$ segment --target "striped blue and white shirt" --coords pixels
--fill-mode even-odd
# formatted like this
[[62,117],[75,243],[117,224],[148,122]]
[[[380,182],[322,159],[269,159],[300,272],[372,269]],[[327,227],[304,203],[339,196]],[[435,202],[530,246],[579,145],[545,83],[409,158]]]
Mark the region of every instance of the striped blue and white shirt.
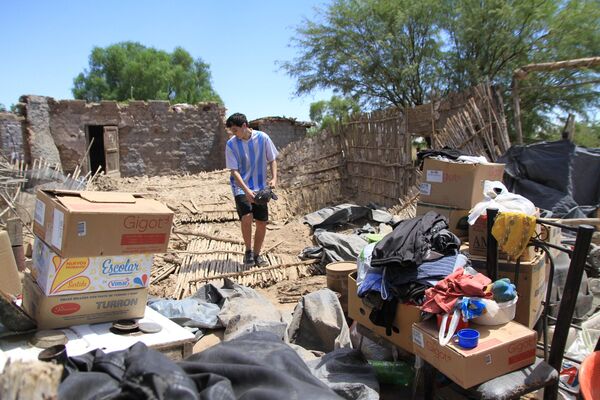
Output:
[[[267,164],[276,159],[278,152],[269,136],[261,131],[253,130],[250,139],[246,140],[239,139],[235,136],[231,137],[226,144],[226,168],[233,170],[238,170],[243,180],[251,191],[255,191],[263,189],[267,186]],[[243,191],[237,184],[233,176],[230,179],[232,189],[234,196],[240,195],[244,195]]]

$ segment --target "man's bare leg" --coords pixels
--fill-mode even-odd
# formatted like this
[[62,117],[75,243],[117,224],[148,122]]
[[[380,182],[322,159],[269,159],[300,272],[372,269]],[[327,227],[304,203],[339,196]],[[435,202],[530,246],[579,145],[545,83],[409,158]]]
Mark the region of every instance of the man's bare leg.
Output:
[[[244,215],[241,219],[241,229],[244,243],[247,251],[252,249],[252,225],[253,217],[252,213]],[[263,238],[264,240],[264,233]]]

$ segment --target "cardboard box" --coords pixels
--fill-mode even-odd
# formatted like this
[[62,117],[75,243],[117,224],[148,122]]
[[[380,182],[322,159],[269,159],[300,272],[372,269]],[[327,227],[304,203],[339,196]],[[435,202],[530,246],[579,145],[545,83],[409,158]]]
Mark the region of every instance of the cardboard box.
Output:
[[392,328],[392,335],[387,337],[385,328],[375,325],[369,320],[369,316],[371,309],[363,304],[362,299],[358,297],[357,293],[356,272],[352,272],[348,277],[348,313],[349,317],[366,328],[397,346],[413,354],[412,335],[412,324],[420,321],[421,312],[417,306],[405,304],[398,304],[396,313]]
[[[474,224],[469,226],[469,255],[485,257],[487,256],[487,215],[481,215]],[[528,246],[520,256],[521,261],[530,261],[537,257],[542,252],[536,250],[534,246]],[[508,255],[500,249],[498,245],[499,253],[499,259],[509,259]],[[537,233],[541,232],[542,227],[538,224],[536,227]]]
[[[549,225],[540,225],[541,228],[539,238],[541,240],[555,245],[562,246],[562,232],[561,228],[555,226]],[[549,252],[553,258],[557,257],[561,251],[553,248],[549,246]],[[557,219],[550,219],[553,221],[560,221]]]
[[426,203],[424,202],[417,202],[416,216],[420,216],[425,214],[430,211],[434,211],[448,218],[449,230],[460,238],[468,238],[468,224],[467,220],[469,213],[469,209],[461,209],[454,207]]
[[117,255],[166,252],[173,219],[173,212],[160,202],[128,193],[106,192],[38,190],[34,218],[34,233],[47,243],[55,252],[63,257],[89,257],[107,255]]
[[528,366],[534,362],[537,336],[536,332],[520,324],[513,322],[496,326],[489,326],[473,325],[472,328],[476,328],[480,334],[479,342],[477,347],[469,350],[464,349],[451,341],[447,346],[440,346],[438,339],[438,329],[433,321],[413,324],[413,346],[415,354],[421,357],[461,387],[468,388],[502,375]]
[[443,161],[430,158],[425,158],[423,172],[423,180],[420,186],[420,201],[428,203],[455,207],[459,209],[470,209],[483,199],[483,184],[484,180],[502,181],[504,170],[504,164],[491,163],[487,164],[460,163]]
[[[509,278],[511,282],[516,283],[517,292],[519,297],[516,310],[515,321],[531,328],[533,327],[541,315],[542,309],[542,301],[545,299],[547,287],[547,281],[549,274],[549,269],[545,257],[540,256],[532,261],[520,263],[518,280],[515,280],[515,273],[516,263],[500,260],[498,264],[498,278]],[[471,257],[472,267],[481,272],[486,274],[486,262],[485,258],[477,257]]]
[[40,239],[36,237],[34,242],[32,270],[32,275],[46,296],[50,296],[77,293],[130,289],[148,287],[150,275],[153,263],[153,254],[142,254],[119,256],[77,257],[63,258],[56,254]]
[[0,231],[0,271],[1,275],[0,284],[0,289],[5,293],[15,296],[21,294],[21,282],[8,233],[5,231]]
[[86,293],[54,296],[45,296],[40,287],[35,283],[30,275],[25,275],[23,290],[23,310],[36,321],[39,329],[47,329],[64,328],[75,325],[108,322],[122,319],[143,318],[148,295],[148,288]]

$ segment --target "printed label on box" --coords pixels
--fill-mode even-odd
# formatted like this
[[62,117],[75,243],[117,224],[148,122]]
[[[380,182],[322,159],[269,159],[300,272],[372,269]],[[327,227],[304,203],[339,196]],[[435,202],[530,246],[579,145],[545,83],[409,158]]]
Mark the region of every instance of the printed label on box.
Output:
[[444,175],[442,170],[428,170],[426,174],[426,180],[429,182],[442,183],[443,181],[443,175]]
[[44,225],[45,209],[45,203],[37,199],[36,202],[34,216],[34,221],[43,226]]
[[431,184],[427,183],[421,183],[420,186],[420,194],[429,196],[431,193]]
[[64,294],[113,290],[142,288],[148,286],[153,260],[152,254],[132,254],[124,256],[76,257],[63,258],[56,254],[40,240],[35,239],[32,256],[33,260],[32,271],[38,284],[44,293],[48,296],[60,295]]
[[84,221],[82,221],[77,223],[77,234],[79,237],[86,236],[87,232],[86,226],[86,222]]
[[60,250],[62,247],[62,240],[64,228],[64,213],[58,209],[54,209],[53,216],[53,224],[52,229],[51,244]]
[[413,342],[419,346],[419,347],[424,348],[424,342],[423,333],[413,328],[412,331]]
[[492,363],[492,356],[491,354],[487,354],[485,357],[485,361],[486,365],[491,365]]

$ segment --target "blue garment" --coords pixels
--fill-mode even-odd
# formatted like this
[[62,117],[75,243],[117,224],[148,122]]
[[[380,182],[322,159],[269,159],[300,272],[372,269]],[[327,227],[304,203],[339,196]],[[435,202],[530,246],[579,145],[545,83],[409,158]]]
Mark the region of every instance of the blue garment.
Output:
[[378,268],[370,267],[367,271],[361,284],[359,285],[357,293],[359,297],[364,297],[368,292],[372,291],[379,292],[383,300],[386,300],[388,296],[385,286],[383,282],[383,277],[385,268]]
[[[262,131],[252,130],[251,137],[247,140],[243,140],[233,136],[227,141],[225,153],[226,157],[226,168],[233,170],[237,170],[250,190],[255,191],[263,189],[267,186],[267,164],[273,161],[277,157],[278,153],[272,141],[268,135]],[[237,185],[233,176],[231,176],[230,181],[231,186],[234,196],[240,195],[244,195],[244,191]]]

